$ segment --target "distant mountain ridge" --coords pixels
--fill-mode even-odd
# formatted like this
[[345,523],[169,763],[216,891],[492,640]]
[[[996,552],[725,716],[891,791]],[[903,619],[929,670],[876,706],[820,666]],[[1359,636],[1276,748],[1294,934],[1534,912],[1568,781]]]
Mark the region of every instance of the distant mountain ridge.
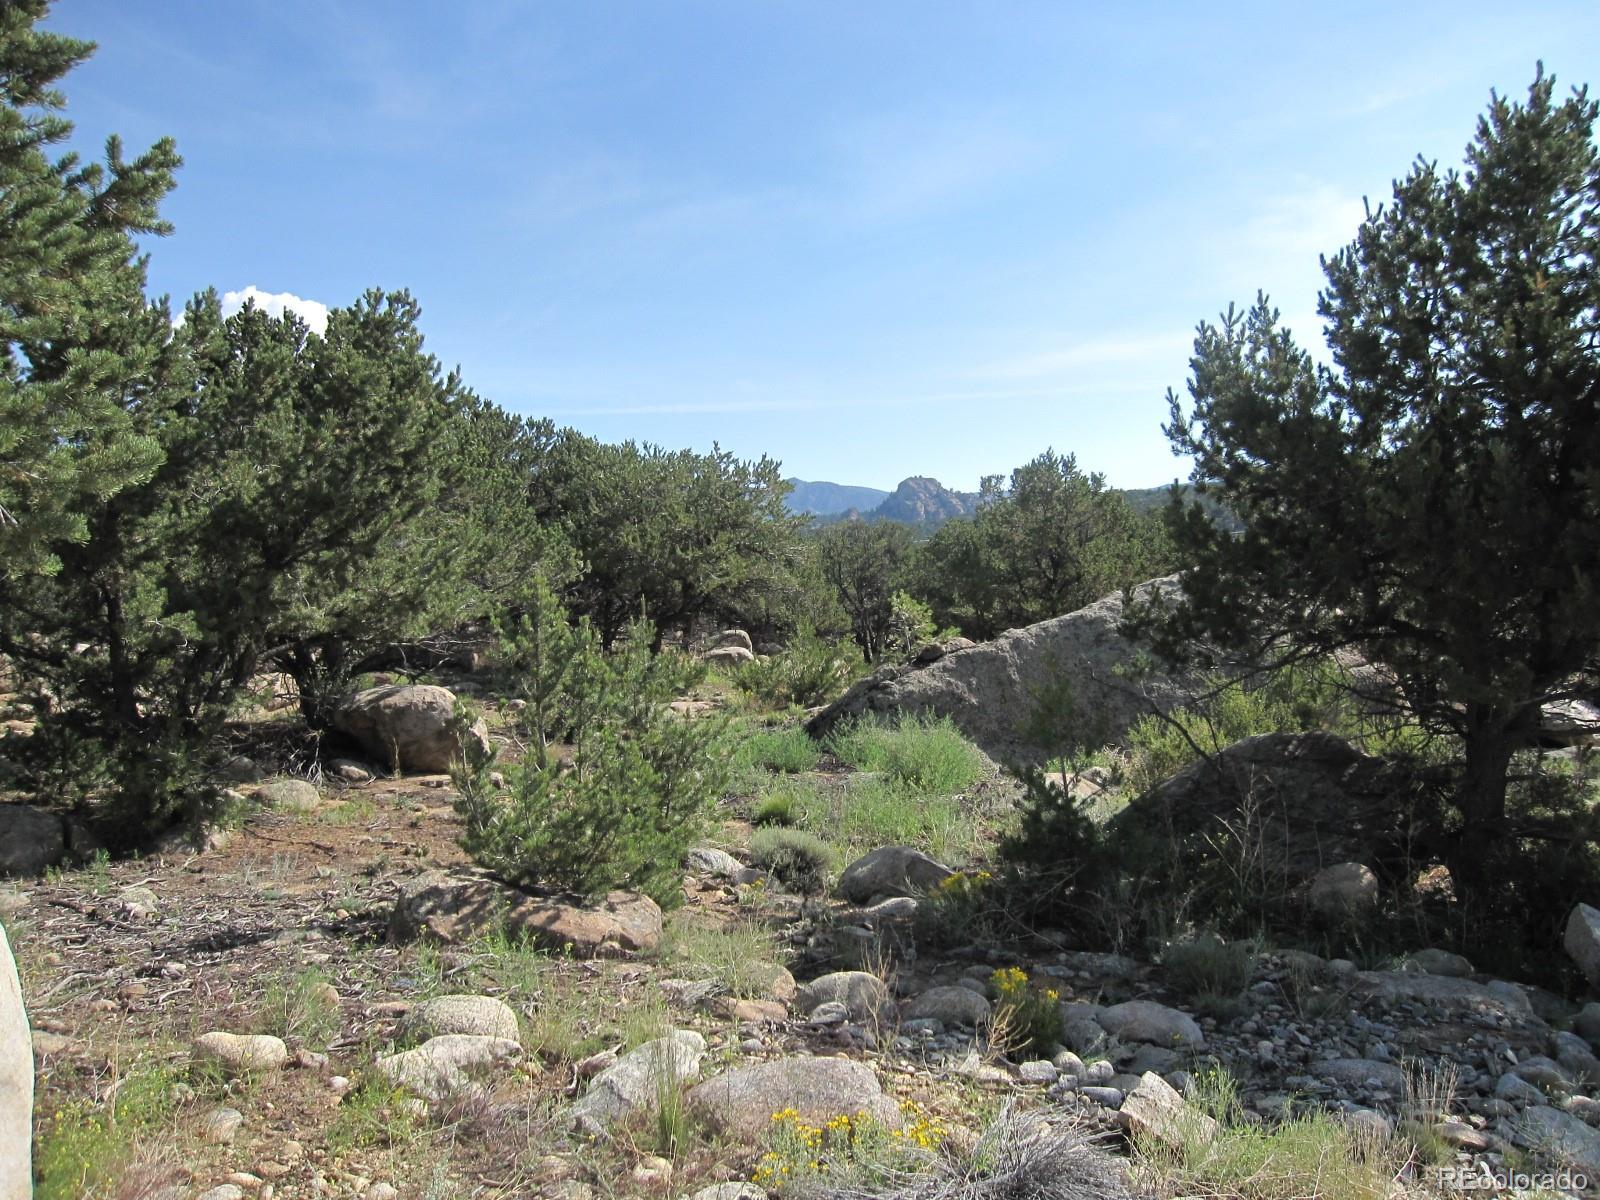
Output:
[[793,489],[784,501],[790,512],[811,516],[824,523],[841,520],[892,521],[929,528],[936,526],[953,517],[971,515],[977,508],[978,494],[952,491],[930,477],[915,476],[903,480],[892,493],[876,489],[794,479],[788,481]]
[[[809,515],[824,523],[842,520],[890,520],[926,528],[935,527],[952,518],[972,515],[978,506],[978,493],[955,492],[931,477],[915,476],[903,480],[892,493],[873,488],[789,479],[792,490],[784,502],[791,513]],[[1136,513],[1146,513],[1164,508],[1169,501],[1171,485],[1136,489],[1111,489],[1122,494]],[[1222,527],[1236,533],[1243,524],[1214,500],[1204,499],[1201,504]],[[1193,495],[1192,486],[1179,484],[1185,499]]]
[[792,490],[785,499],[785,505],[791,513],[824,516],[842,513],[850,510],[865,511],[873,510],[890,496],[889,492],[875,488],[845,485],[822,481],[812,482],[792,478],[787,480]]

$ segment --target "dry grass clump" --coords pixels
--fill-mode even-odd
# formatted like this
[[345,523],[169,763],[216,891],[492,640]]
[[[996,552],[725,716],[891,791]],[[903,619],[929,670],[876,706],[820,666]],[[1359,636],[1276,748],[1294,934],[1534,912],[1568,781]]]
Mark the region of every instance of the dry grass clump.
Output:
[[969,1149],[946,1140],[937,1151],[926,1152],[915,1167],[891,1170],[876,1180],[809,1178],[784,1193],[800,1200],[1130,1200],[1134,1196],[1125,1179],[1125,1164],[1095,1144],[1083,1130],[1065,1122],[1047,1122],[1036,1112],[1019,1112],[1007,1106]]
[[1218,1070],[1199,1077],[1191,1103],[1217,1123],[1175,1121],[1166,1139],[1135,1138],[1136,1182],[1157,1197],[1182,1197],[1188,1200],[1392,1200],[1401,1195],[1397,1183],[1411,1160],[1408,1147],[1368,1125],[1348,1122],[1331,1113],[1315,1112],[1270,1126],[1246,1121],[1234,1081]]

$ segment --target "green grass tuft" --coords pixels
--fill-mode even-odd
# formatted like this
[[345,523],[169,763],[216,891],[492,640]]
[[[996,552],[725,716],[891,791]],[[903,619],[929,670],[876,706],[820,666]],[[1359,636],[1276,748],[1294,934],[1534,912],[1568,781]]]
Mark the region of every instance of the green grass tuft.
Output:
[[954,794],[972,787],[985,773],[985,760],[981,752],[965,738],[949,719],[920,716],[904,716],[889,722],[872,716],[837,730],[828,741],[828,749],[844,762],[862,771],[882,772],[892,783],[920,793]]
[[754,768],[779,773],[797,773],[815,770],[822,752],[815,741],[798,725],[785,728],[760,730],[749,733],[740,740],[734,752],[734,767],[737,772],[742,768]]

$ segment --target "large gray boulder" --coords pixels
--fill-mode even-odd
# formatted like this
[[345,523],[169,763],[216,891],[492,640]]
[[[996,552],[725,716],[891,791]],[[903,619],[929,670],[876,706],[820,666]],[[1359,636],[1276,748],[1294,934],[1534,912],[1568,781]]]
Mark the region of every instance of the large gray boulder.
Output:
[[[463,739],[452,727],[456,698],[449,689],[431,685],[393,685],[362,690],[344,701],[334,713],[334,728],[358,740],[373,759],[394,769],[428,773],[445,773],[461,755]],[[485,749],[488,745],[486,726],[481,720],[465,733]]]
[[26,804],[0,805],[0,876],[37,876],[66,859],[69,850],[65,823],[58,814]]
[[1109,825],[1115,836],[1159,837],[1178,852],[1182,865],[1192,871],[1212,865],[1218,849],[1238,842],[1238,830],[1249,827],[1253,844],[1269,855],[1261,867],[1305,890],[1307,901],[1324,867],[1350,862],[1390,865],[1404,862],[1408,851],[1405,808],[1394,797],[1410,794],[1416,781],[1404,766],[1363,754],[1343,739],[1325,732],[1263,734],[1247,738],[1189,766],[1130,803]]
[[697,1086],[688,1093],[688,1105],[717,1130],[737,1138],[755,1139],[770,1129],[772,1114],[794,1108],[800,1121],[820,1127],[836,1116],[864,1113],[885,1126],[898,1129],[903,1123],[898,1104],[883,1093],[874,1071],[863,1063],[834,1057],[798,1058],[779,1060],[730,1071]]
[[1537,1019],[1527,995],[1519,989],[1491,983],[1481,984],[1471,980],[1416,972],[1372,971],[1357,973],[1349,982],[1356,995],[1363,997],[1376,996],[1392,1001],[1426,1004],[1444,1011],[1459,1013],[1488,1013],[1502,1019],[1534,1023]]
[[1541,710],[1539,732],[1544,741],[1567,746],[1591,746],[1600,740],[1600,706],[1580,699],[1568,699],[1544,705]]
[[[1120,591],[1069,614],[1000,635],[994,640],[950,653],[925,666],[890,666],[859,682],[807,724],[807,731],[820,739],[844,722],[870,714],[948,716],[965,735],[997,761],[1043,761],[1047,750],[1024,740],[1039,694],[1048,687],[1067,680],[1079,711],[1093,716],[1094,729],[1087,731],[1096,743],[1121,743],[1130,725],[1153,710],[1167,711],[1190,701],[1199,691],[1198,679],[1155,673],[1134,680],[1120,673],[1133,669],[1139,648],[1118,630],[1125,608]],[[1173,576],[1139,585],[1135,593],[1177,590],[1177,577]]]
[[31,1151],[33,1084],[33,1054],[29,1022],[24,1007],[19,978],[4,927],[0,924],[0,1200],[28,1200],[32,1195]]
[[1524,1110],[1516,1120],[1513,1129],[1516,1139],[1540,1156],[1553,1163],[1572,1167],[1586,1174],[1591,1181],[1600,1178],[1600,1132],[1576,1117],[1549,1106],[1535,1105]]

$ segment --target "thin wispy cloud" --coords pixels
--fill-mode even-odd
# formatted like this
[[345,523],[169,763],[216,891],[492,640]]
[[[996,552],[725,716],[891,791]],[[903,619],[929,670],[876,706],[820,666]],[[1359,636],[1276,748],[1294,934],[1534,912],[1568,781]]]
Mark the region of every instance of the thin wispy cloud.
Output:
[[776,399],[729,398],[691,401],[650,403],[609,403],[601,398],[592,403],[539,408],[540,414],[551,417],[689,415],[815,412],[825,411],[856,412],[936,405],[958,405],[1051,399],[1066,400],[1105,396],[1108,390],[1098,386],[1076,387],[1058,384],[1049,386],[994,388],[985,387],[884,393],[857,392],[843,393],[834,388],[819,386],[813,394]]
[[751,400],[728,399],[701,401],[612,404],[603,402],[540,409],[542,414],[554,417],[562,416],[698,415],[807,411],[826,406],[817,402],[802,400]]
[[1350,242],[1365,217],[1364,198],[1322,182],[1306,182],[1298,187],[1262,198],[1252,209],[1229,242],[1228,250],[1238,271],[1259,279],[1315,271],[1321,254],[1332,254]]
[[1022,129],[998,117],[892,116],[866,117],[819,140],[812,164],[804,174],[735,179],[712,174],[676,175],[640,158],[598,147],[533,174],[505,212],[508,225],[541,227],[599,221],[635,236],[651,238],[715,234],[723,238],[735,229],[809,228],[815,230],[852,230],[931,213],[978,199],[990,189],[1018,177],[1043,160],[1043,144]]
[[1073,342],[1059,346],[1021,354],[985,365],[975,372],[980,378],[1023,379],[1066,375],[1091,369],[1135,365],[1153,360],[1166,361],[1186,350],[1192,343],[1188,336],[1177,334],[1116,336]]
[[838,151],[843,169],[842,188],[833,198],[841,216],[860,221],[874,222],[908,216],[966,201],[1021,173],[1042,159],[1042,144],[1019,127],[999,117],[932,118],[921,116],[865,121],[839,139]]

